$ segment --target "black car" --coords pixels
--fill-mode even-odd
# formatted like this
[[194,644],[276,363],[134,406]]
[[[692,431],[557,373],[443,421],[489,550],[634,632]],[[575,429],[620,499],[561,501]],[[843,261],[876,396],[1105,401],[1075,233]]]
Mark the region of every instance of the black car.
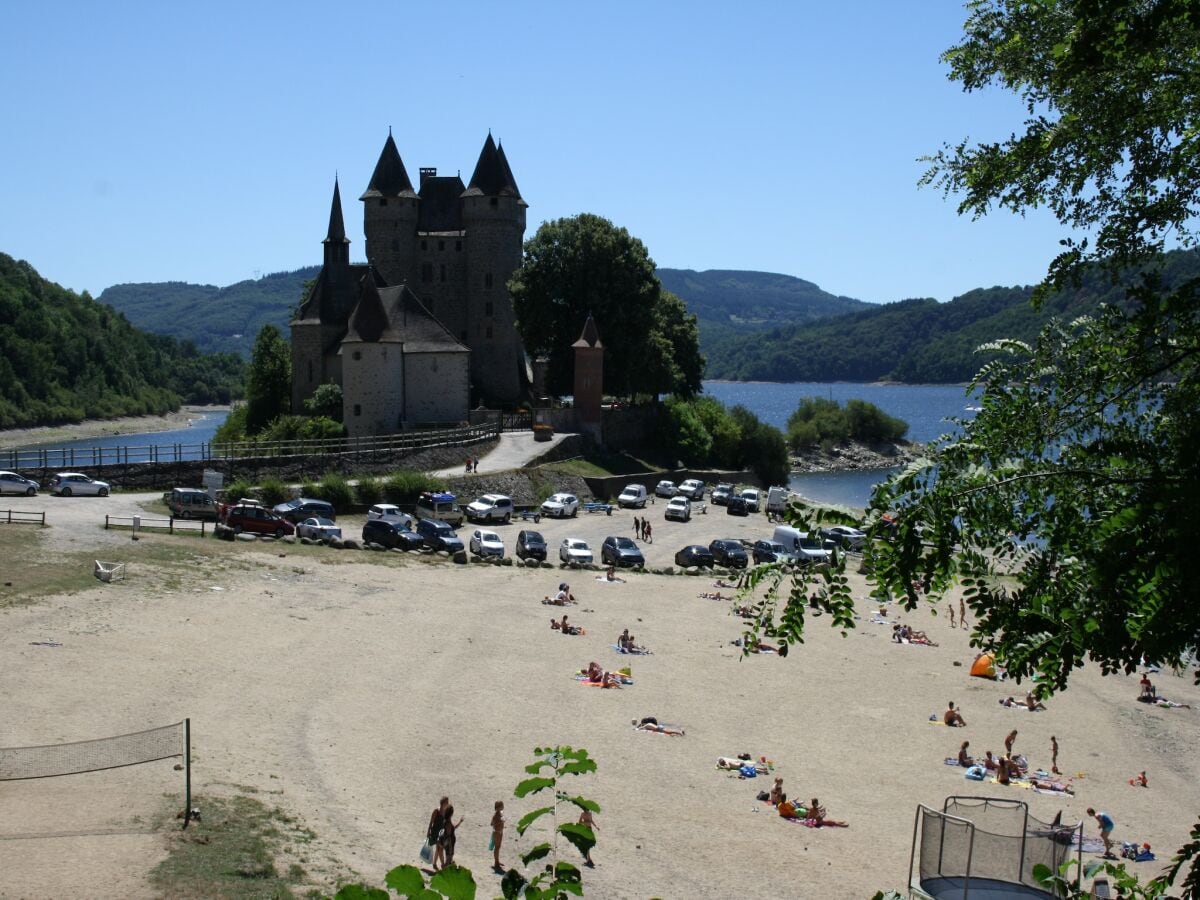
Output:
[[794,554],[789,553],[780,542],[766,540],[757,540],[752,547],[752,554],[755,563],[790,562],[794,562]]
[[364,524],[362,534],[363,541],[381,545],[388,548],[396,548],[404,550],[410,550],[421,549],[424,545],[424,538],[419,534],[405,527],[399,522],[377,519],[369,519]]
[[321,517],[336,521],[336,516],[333,506],[329,503],[322,500],[299,497],[277,505],[272,509],[276,514],[295,524],[311,517]]
[[603,541],[601,553],[602,563],[610,565],[628,567],[645,565],[645,559],[642,552],[633,540],[624,536],[609,536]]
[[745,516],[749,516],[749,508],[747,503],[744,498],[734,495],[730,495],[726,501],[726,511],[728,515]]
[[675,554],[675,564],[682,567],[689,567],[694,566],[712,568],[717,564],[711,551],[702,545],[688,545]]
[[444,550],[452,552],[464,550],[463,543],[454,530],[448,523],[435,519],[419,519],[416,524],[416,531],[423,538],[425,546],[432,550]]
[[515,552],[517,557],[521,559],[536,559],[542,561],[547,560],[547,546],[541,533],[533,530],[521,530],[517,536]]
[[709,548],[716,563],[729,567],[738,568],[745,568],[748,564],[748,557],[740,541],[729,539],[717,539],[710,543]]

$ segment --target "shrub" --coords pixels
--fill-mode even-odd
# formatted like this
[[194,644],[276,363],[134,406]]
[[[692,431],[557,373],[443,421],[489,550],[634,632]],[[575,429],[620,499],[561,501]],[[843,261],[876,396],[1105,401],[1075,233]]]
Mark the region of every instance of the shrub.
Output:
[[375,478],[365,476],[359,479],[354,491],[358,504],[364,508],[377,504],[383,497],[383,486],[379,480]]
[[401,470],[388,476],[383,486],[383,494],[388,503],[403,504],[414,502],[422,492],[443,490],[444,484],[423,472],[408,470]]
[[259,489],[264,505],[273,506],[290,499],[291,491],[281,480],[275,477],[269,477],[261,481]]
[[225,502],[232,503],[243,498],[253,498],[255,489],[249,480],[237,479],[226,484],[224,491]]
[[325,475],[321,483],[315,488],[318,492],[315,496],[330,503],[339,511],[348,509],[354,505],[355,497],[354,490],[345,477],[336,473],[330,473]]

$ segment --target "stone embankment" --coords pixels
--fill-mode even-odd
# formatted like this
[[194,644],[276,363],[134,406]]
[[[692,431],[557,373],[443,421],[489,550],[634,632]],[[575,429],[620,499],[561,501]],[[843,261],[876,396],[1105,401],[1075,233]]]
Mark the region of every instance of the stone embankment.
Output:
[[924,450],[923,446],[914,442],[889,442],[873,443],[851,442],[845,445],[834,447],[826,451],[818,446],[791,457],[792,471],[803,473],[883,469],[906,465],[920,457]]

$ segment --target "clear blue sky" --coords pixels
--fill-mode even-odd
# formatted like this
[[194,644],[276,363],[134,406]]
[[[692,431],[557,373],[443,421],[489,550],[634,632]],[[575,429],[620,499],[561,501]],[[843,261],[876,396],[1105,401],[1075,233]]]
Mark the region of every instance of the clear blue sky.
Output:
[[488,130],[501,140],[529,210],[528,238],[543,221],[589,211],[607,217],[643,241],[660,267],[761,270],[797,275],[837,294],[884,302],[922,295],[945,300],[974,287],[1039,281],[1063,232],[1044,214],[1021,219],[1000,211],[972,223],[936,190],[917,188],[922,155],[961,138],[998,139],[1020,126],[1023,111],[1015,98],[998,90],[969,96],[948,80],[939,54],[958,40],[966,13],[958,0],[743,3],[606,2],[118,3],[6,3],[0,83],[5,98],[0,156],[0,251],[28,260],[48,279],[95,294],[114,283],[177,280],[221,285],[319,262],[335,170],[340,176],[352,258],[363,259],[361,194],[391,126],[411,178],[422,165],[469,177]]

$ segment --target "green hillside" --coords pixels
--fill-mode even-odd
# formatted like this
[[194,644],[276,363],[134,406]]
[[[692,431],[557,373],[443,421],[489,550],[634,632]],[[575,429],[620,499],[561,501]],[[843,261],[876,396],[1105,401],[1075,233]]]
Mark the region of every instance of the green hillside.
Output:
[[306,282],[316,277],[320,267],[312,266],[289,272],[281,272],[223,287],[176,282],[119,284],[105,289],[97,299],[121,312],[140,329],[191,341],[202,352],[233,352],[248,360],[258,332],[264,324],[273,324],[286,335],[291,314],[300,301]]
[[155,414],[178,408],[182,401],[203,402],[226,401],[240,394],[244,363],[236,355],[204,356],[194,346],[171,337],[143,334],[112,308],[43,279],[30,264],[0,253],[0,428],[25,427],[128,415]]

